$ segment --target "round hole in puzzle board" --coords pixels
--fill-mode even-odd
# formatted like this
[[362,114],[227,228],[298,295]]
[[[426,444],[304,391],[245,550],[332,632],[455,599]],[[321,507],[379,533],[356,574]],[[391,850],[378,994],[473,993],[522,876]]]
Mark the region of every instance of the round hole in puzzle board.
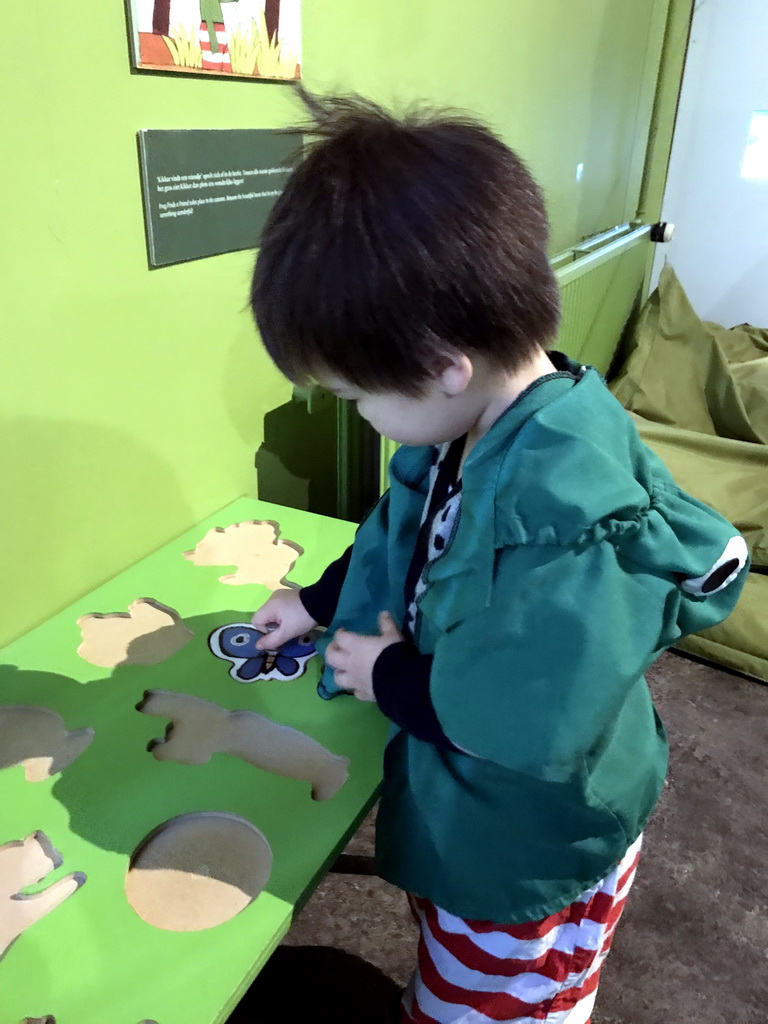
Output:
[[125,879],[126,896],[132,908],[145,922],[162,929],[176,931],[195,931],[209,928],[229,920],[248,906],[266,886],[272,868],[272,852],[264,835],[248,821],[235,815],[223,812],[200,812],[182,815],[165,822],[147,836],[133,854]]

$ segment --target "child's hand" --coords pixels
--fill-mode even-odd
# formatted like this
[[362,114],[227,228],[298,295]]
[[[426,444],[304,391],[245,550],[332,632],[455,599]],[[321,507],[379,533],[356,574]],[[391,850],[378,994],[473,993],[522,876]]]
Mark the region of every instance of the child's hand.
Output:
[[274,650],[286,642],[312,629],[318,625],[305,609],[300,599],[298,590],[276,590],[252,617],[251,622],[259,630],[270,634],[260,640],[255,647],[261,650]]
[[381,612],[378,617],[378,623],[381,635],[363,635],[342,629],[337,630],[331,643],[327,648],[325,654],[325,661],[335,672],[335,680],[338,686],[353,693],[359,699],[365,701],[375,701],[372,676],[374,664],[379,654],[387,647],[404,639],[389,612]]

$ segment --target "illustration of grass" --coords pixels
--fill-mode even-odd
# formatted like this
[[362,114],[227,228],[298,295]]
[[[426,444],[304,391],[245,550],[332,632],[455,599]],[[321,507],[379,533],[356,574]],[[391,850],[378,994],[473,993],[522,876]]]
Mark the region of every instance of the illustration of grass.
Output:
[[234,74],[253,75],[255,71],[261,43],[257,21],[252,20],[250,29],[243,29],[238,26],[229,33],[229,48],[232,70]]
[[258,29],[259,49],[256,63],[259,76],[267,78],[284,78],[291,79],[295,77],[298,60],[296,54],[286,50],[283,43],[274,38],[270,38],[268,34],[265,14],[262,10],[258,26],[254,20],[254,27]]
[[171,54],[175,65],[186,67],[202,67],[202,50],[197,37],[196,29],[186,29],[181,25],[172,27],[170,36],[162,36]]

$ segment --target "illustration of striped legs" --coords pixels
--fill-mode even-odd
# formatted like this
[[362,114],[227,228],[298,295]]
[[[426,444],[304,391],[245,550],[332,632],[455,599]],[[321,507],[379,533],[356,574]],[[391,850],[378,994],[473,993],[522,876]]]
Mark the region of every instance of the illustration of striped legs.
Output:
[[214,22],[213,27],[216,39],[216,46],[212,49],[209,31],[210,22],[201,21],[199,33],[202,52],[202,68],[204,69],[228,72],[232,71],[231,61],[229,52],[227,31],[223,22]]

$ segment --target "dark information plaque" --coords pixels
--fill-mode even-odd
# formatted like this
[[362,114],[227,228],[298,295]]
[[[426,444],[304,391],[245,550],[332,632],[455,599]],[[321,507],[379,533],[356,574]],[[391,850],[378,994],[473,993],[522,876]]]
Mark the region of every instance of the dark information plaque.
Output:
[[276,198],[282,191],[301,143],[300,137],[286,135],[278,130],[247,129],[243,130],[145,130],[138,133],[147,239],[150,266],[157,267],[238,250],[256,248],[267,216]]

